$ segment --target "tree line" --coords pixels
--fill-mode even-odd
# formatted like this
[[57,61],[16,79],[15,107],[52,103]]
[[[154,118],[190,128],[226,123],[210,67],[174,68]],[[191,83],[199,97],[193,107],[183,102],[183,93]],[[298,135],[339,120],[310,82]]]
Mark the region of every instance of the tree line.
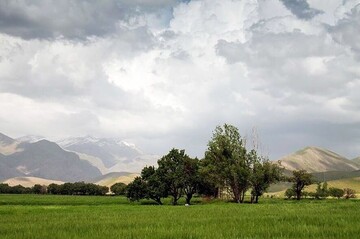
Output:
[[32,187],[25,187],[20,185],[14,186],[10,186],[7,184],[0,184],[0,193],[3,194],[46,194],[69,195],[104,195],[109,192],[109,188],[105,186],[102,186],[90,183],[80,182],[76,182],[74,183],[66,183],[59,185],[53,183],[47,186],[38,184],[36,184]]
[[351,189],[327,188],[326,183],[322,186],[318,182],[318,189],[314,194],[303,191],[305,187],[316,182],[312,175],[304,170],[297,170],[293,171],[291,176],[284,176],[284,170],[279,162],[270,162],[268,158],[262,155],[257,150],[255,141],[252,150],[246,147],[246,140],[240,136],[238,129],[234,126],[227,124],[216,127],[210,140],[203,159],[191,158],[184,152],[186,151],[173,148],[169,153],[158,160],[157,167],[151,166],[144,167],[140,176],[135,178],[127,187],[123,187],[122,193],[126,195],[131,201],[137,201],[141,199],[150,199],[161,205],[162,199],[170,196],[172,199],[172,204],[176,205],[178,201],[181,197],[185,197],[186,203],[189,205],[194,194],[217,198],[226,196],[231,198],[235,203],[243,203],[245,200],[245,194],[250,191],[250,203],[258,203],[259,199],[268,189],[270,185],[282,181],[292,183],[292,187],[286,191],[285,196],[289,198],[294,198],[298,200],[305,196],[312,196],[319,199],[327,196],[351,198],[355,196],[355,191]]
[[255,147],[249,151],[246,147],[245,139],[241,137],[237,128],[231,125],[225,124],[224,126],[217,126],[209,143],[203,159],[192,158],[187,155],[184,150],[172,149],[169,153],[158,160],[158,167],[148,166],[141,171],[141,176],[135,178],[127,187],[127,197],[132,201],[139,200],[144,198],[153,200],[158,204],[162,204],[162,199],[170,196],[172,199],[172,204],[176,205],[179,199],[184,196],[187,204],[190,204],[194,194],[198,194],[206,196],[219,197],[222,195],[226,195],[232,198],[236,203],[243,203],[245,199],[245,193],[250,190],[251,194],[250,203],[257,203],[260,196],[264,194],[271,184],[279,181],[283,179],[282,169],[279,164],[270,162],[268,158],[258,154]]

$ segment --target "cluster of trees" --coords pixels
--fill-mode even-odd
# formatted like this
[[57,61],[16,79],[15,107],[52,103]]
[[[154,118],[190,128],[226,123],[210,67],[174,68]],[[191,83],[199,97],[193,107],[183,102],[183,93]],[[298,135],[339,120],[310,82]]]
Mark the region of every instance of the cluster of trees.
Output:
[[47,188],[47,192],[50,194],[72,195],[104,195],[109,192],[109,188],[105,186],[102,186],[90,183],[80,182],[77,182],[73,183],[65,183],[60,185],[56,184],[50,184]]
[[34,188],[34,187],[31,188],[22,186],[20,185],[13,186],[9,186],[9,184],[5,183],[0,183],[0,193],[3,194],[26,194],[35,193],[35,192],[38,187]]
[[251,203],[257,203],[261,195],[268,189],[271,184],[282,180],[282,170],[279,164],[272,163],[265,157],[259,155],[255,148],[248,150],[245,145],[245,139],[240,136],[237,128],[231,125],[225,124],[226,125],[216,127],[212,137],[208,144],[208,148],[205,154],[205,158],[201,160],[189,157],[184,150],[173,149],[159,160],[157,168],[151,166],[143,168],[141,176],[134,179],[134,181],[127,186],[127,197],[132,201],[144,198],[154,200],[157,204],[162,204],[162,198],[171,196],[173,205],[176,205],[180,197],[184,197],[189,205],[194,194],[198,194],[217,197],[227,193],[236,203],[243,203],[245,198],[245,193],[251,190]]
[[289,181],[293,183],[292,187],[286,190],[285,195],[288,199],[295,198],[299,200],[303,197],[309,197],[317,199],[322,199],[331,196],[339,199],[343,197],[347,199],[356,197],[356,193],[355,190],[348,188],[342,189],[334,187],[328,188],[327,182],[317,182],[317,187],[315,192],[308,192],[304,191],[305,187],[316,182],[313,179],[311,174],[304,170],[295,170],[292,177],[288,178]]
[[73,183],[66,183],[61,185],[55,184],[51,184],[48,186],[36,184],[32,187],[25,187],[20,185],[14,186],[10,186],[7,184],[0,184],[0,193],[3,194],[50,194],[73,195],[105,195],[109,191],[109,187],[89,183],[79,182]]

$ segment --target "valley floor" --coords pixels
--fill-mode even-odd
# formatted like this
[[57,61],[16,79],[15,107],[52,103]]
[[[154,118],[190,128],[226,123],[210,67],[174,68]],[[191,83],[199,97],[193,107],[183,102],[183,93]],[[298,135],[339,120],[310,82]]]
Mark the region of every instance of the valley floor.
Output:
[[198,200],[198,204],[187,207],[183,206],[165,206],[130,204],[125,198],[119,197],[28,195],[0,195],[0,234],[2,239],[19,238],[107,238],[165,238],[284,238],[357,238],[360,233],[358,225],[360,218],[360,200],[306,200],[298,201],[279,199],[262,199],[258,205],[217,202],[210,202],[204,203]]

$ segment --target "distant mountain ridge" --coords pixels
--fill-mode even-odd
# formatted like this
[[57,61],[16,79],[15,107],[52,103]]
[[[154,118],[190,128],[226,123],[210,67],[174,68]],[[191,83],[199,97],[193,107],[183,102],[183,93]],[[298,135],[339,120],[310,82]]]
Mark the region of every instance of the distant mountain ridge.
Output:
[[101,172],[87,161],[81,160],[77,154],[70,152],[64,150],[55,143],[45,140],[41,140],[33,143],[25,142],[20,142],[1,133],[0,138],[0,180],[16,177],[29,177],[29,176],[62,181],[79,181],[88,180],[92,178],[100,176]]
[[329,150],[316,147],[307,147],[294,153],[286,156],[280,159],[281,164],[285,169],[290,171],[295,170],[303,169],[309,172],[313,173],[317,172],[340,171],[345,171],[349,172],[351,171],[360,170],[360,165],[357,163]]
[[[116,138],[99,138],[92,136],[66,138],[55,142],[48,141],[41,136],[29,135],[14,139],[3,134],[0,134],[0,180],[16,177],[26,177],[31,176],[54,180],[67,181],[81,180],[90,181],[94,178],[112,172],[140,172],[143,167],[147,165],[154,165],[159,157],[155,155],[145,154],[133,144],[127,142]],[[63,168],[73,164],[77,165],[67,169]],[[74,172],[70,174],[70,171],[78,171]],[[81,168],[86,171],[82,172]]]
[[135,145],[119,139],[113,138],[99,138],[92,136],[86,136],[84,137],[72,137],[57,141],[60,146],[69,151],[77,153],[81,159],[89,161],[92,165],[96,166],[104,175],[111,172],[119,172],[123,171],[132,172],[138,172],[146,165],[152,165],[156,163],[158,156],[146,154],[136,147]]

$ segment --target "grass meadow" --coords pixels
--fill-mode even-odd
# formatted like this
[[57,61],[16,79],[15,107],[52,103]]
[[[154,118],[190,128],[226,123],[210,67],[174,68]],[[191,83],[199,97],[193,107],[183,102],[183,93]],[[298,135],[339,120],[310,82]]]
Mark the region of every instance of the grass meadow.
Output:
[[359,222],[360,218],[360,200],[338,200],[334,199],[322,200],[305,200],[299,201],[279,199],[262,199],[258,205],[229,203],[218,201],[211,201],[203,202],[199,199],[195,200],[196,204],[188,207],[164,205],[162,206],[152,205],[145,201],[138,203],[129,203],[126,198],[119,197],[30,195],[0,195],[0,239],[21,238],[50,238],[55,239],[74,238],[137,238],[141,239],[152,238],[263,238],[357,238],[360,234]]

